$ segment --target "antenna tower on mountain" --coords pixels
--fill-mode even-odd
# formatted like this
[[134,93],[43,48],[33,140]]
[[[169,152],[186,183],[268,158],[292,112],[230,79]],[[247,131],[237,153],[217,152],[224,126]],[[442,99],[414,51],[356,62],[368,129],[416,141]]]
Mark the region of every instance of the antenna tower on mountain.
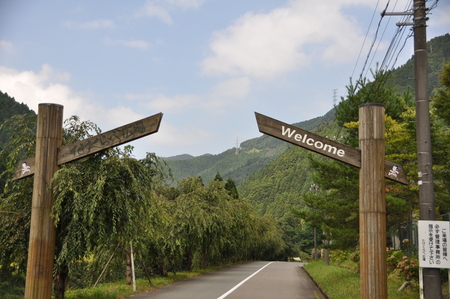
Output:
[[336,106],[337,102],[337,89],[333,89],[333,106]]
[[236,138],[236,144],[235,151],[235,155],[238,155],[239,153],[239,145],[238,138]]

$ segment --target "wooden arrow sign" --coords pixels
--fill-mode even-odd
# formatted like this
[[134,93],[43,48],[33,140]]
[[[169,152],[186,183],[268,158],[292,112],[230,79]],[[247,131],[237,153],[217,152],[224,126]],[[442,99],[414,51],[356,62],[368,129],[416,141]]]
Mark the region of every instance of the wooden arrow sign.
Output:
[[[159,129],[163,113],[159,113],[154,115],[120,127],[75,143],[69,145],[63,146],[58,149],[57,164],[60,165],[91,155],[102,150],[123,144],[157,132]],[[13,179],[16,180],[21,179],[34,174],[34,170],[35,158],[33,157],[19,162],[18,166],[16,168]]]
[[[255,112],[255,114],[258,126],[260,132],[282,140],[317,153],[345,163],[356,167],[361,168],[361,151],[348,146],[299,128]],[[406,185],[409,183],[408,182],[402,166],[392,161],[385,160],[385,168],[384,170],[386,178]]]

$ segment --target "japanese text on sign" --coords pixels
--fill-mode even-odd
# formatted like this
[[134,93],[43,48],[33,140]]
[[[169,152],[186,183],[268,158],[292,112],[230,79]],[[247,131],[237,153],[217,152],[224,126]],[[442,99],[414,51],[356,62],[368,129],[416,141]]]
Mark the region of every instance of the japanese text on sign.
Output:
[[448,255],[448,237],[450,230],[450,222],[446,221],[419,221],[419,261],[420,267],[427,268],[450,268],[450,261]]

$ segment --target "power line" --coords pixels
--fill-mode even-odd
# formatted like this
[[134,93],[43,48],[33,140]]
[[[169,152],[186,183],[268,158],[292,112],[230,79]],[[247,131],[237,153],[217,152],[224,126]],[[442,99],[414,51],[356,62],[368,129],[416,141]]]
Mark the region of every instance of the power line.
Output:
[[364,40],[359,53],[358,56],[357,60],[354,67],[351,77],[353,77],[355,71],[358,63],[367,38],[373,20],[377,9],[378,8],[379,0],[378,0],[373,12],[370,23],[369,24],[368,28],[365,35]]
[[[366,67],[371,53],[375,43],[377,39],[378,33],[381,25],[382,17],[378,23],[377,29],[368,54],[367,53],[366,59],[359,77],[362,78],[362,76]],[[385,10],[386,10],[390,2],[390,0],[389,0],[386,6]],[[352,76],[353,78],[353,73]]]

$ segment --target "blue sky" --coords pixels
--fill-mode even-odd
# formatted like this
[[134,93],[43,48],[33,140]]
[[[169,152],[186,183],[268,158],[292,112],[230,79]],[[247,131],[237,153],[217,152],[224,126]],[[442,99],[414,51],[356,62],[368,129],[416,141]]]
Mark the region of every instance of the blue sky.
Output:
[[[345,86],[362,73],[366,56],[371,56],[363,74],[383,61],[397,28],[396,24],[403,17],[386,17],[381,19],[380,12],[384,10],[398,12],[411,9],[412,0],[319,0],[315,1],[249,0],[137,0],[133,1],[89,0],[68,1],[52,0],[0,0],[0,89],[37,112],[38,103],[57,103],[64,106],[64,118],[74,115],[95,122],[105,131],[160,112],[164,114],[159,132],[132,143],[137,158],[143,157],[147,151],[165,157],[187,153],[195,156],[207,153],[217,154],[235,146],[236,140],[243,141],[260,136],[254,116],[255,111],[288,123],[298,122],[323,115],[333,107],[333,96],[345,96]],[[440,0],[429,16],[427,35],[428,39],[450,32],[450,0]],[[398,67],[411,57],[413,50],[413,38],[405,39],[411,28],[407,28],[399,39],[399,45],[390,66]],[[426,3],[429,8],[434,4],[433,0]],[[406,39],[404,49],[399,50]],[[374,47],[368,52],[375,39]]]

